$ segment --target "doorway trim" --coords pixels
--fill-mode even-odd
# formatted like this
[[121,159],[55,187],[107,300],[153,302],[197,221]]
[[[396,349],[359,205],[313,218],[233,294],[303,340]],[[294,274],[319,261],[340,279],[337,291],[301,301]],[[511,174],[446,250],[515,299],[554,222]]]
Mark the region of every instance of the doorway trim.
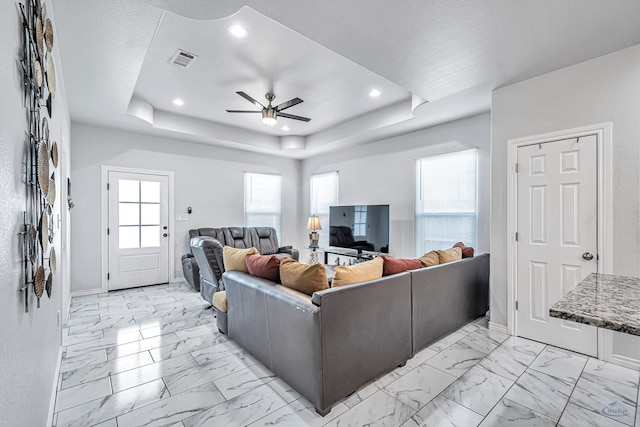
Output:
[[175,247],[174,240],[175,218],[174,195],[174,172],[126,167],[107,165],[102,164],[101,167],[101,264],[101,291],[104,293],[108,292],[108,283],[107,278],[109,263],[108,255],[109,253],[107,233],[108,223],[108,196],[107,185],[109,172],[118,172],[148,174],[168,176],[168,191],[169,225],[170,229],[168,239],[169,282],[175,281]]
[[518,148],[523,146],[591,135],[597,135],[597,157],[598,176],[597,183],[598,217],[597,234],[598,246],[598,271],[605,274],[611,274],[612,270],[613,229],[612,188],[612,122],[598,124],[507,140],[508,185],[507,190],[507,297],[507,332],[512,335],[517,335],[517,326],[515,308],[515,302],[517,279],[517,245],[515,239],[517,216],[517,178],[516,165]]

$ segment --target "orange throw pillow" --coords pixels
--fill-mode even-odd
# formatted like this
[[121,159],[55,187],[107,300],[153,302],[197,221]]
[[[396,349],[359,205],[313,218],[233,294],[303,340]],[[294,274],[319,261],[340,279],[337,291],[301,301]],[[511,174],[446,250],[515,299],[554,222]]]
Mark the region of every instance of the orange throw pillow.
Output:
[[384,262],[383,267],[383,276],[386,276],[395,274],[410,270],[418,269],[422,267],[421,261],[418,259],[399,259],[390,257],[385,255],[380,255]]
[[436,250],[438,255],[440,264],[442,264],[462,259],[462,250],[458,247],[444,250]]
[[332,287],[336,287],[349,285],[376,279],[382,277],[383,265],[383,259],[379,257],[372,260],[358,263],[350,266],[336,266],[334,269],[334,274],[332,282]]
[[440,264],[440,262],[438,254],[436,251],[430,251],[419,258],[422,267],[429,267]]
[[452,247],[457,247],[461,248],[462,252],[462,258],[470,258],[474,256],[474,248],[465,246],[463,242],[458,242]]
[[322,264],[315,264],[309,265],[300,263],[290,258],[283,258],[280,263],[280,278],[283,285],[311,296],[316,291],[320,291],[329,288],[325,269]]

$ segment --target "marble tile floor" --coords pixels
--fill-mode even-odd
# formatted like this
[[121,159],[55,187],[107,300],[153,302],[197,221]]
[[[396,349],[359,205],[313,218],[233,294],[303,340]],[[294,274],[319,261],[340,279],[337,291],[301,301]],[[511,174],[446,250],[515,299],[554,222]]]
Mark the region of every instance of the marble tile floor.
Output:
[[195,426],[418,426],[640,426],[640,411],[637,406],[640,373],[558,348],[488,330],[486,318],[477,319],[420,352],[406,364],[365,386],[333,407],[325,418],[317,416],[312,405],[244,350],[218,331],[213,314],[201,297],[183,282],[73,298],[69,322],[63,330],[63,352],[55,407],[54,426],[107,426],[111,427],[152,426],[190,427]]

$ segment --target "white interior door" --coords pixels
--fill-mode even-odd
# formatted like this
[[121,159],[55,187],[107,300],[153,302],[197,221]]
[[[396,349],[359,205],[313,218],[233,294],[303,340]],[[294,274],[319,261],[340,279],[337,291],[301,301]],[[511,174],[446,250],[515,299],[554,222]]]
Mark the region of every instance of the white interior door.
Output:
[[113,290],[155,284],[165,283],[169,282],[168,207],[168,176],[151,174],[108,171],[108,245],[109,249],[108,262],[108,289]]
[[549,317],[549,308],[591,272],[597,272],[597,141],[595,135],[521,147],[518,148],[517,199],[517,334],[521,336],[585,354],[597,356],[597,328],[590,326]]

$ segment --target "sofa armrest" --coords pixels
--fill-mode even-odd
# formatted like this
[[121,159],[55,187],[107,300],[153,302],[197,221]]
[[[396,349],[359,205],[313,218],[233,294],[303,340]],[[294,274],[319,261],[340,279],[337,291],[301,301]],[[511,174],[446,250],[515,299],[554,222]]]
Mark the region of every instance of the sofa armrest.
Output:
[[451,332],[459,328],[466,323],[484,314],[488,310],[489,302],[489,254],[481,254],[474,257],[410,271],[412,282],[413,351],[416,353]]
[[320,308],[311,303],[311,298],[307,295],[267,280],[236,271],[229,271],[222,274],[227,290],[228,320],[228,336],[243,347],[286,382],[293,387],[318,408],[324,408],[322,388],[322,357]]
[[315,292],[312,297],[312,302],[320,307],[322,324],[323,367],[325,407],[332,405],[365,384],[404,363],[411,357],[412,344],[411,323],[411,275],[407,272],[357,284]]

